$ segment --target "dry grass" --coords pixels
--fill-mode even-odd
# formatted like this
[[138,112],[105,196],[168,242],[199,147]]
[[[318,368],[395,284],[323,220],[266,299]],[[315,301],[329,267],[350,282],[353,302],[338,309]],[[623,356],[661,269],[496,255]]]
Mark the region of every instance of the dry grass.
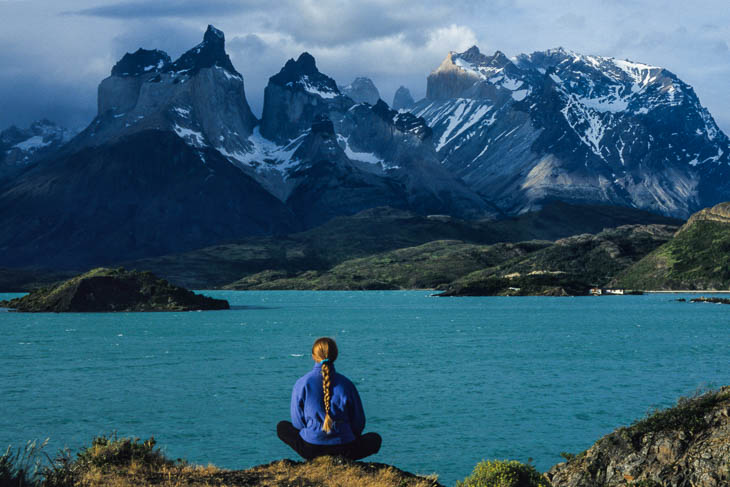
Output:
[[153,469],[133,461],[129,466],[111,471],[99,468],[93,468],[84,473],[79,482],[79,487],[254,487],[347,487],[351,486],[366,487],[440,487],[436,475],[420,476],[407,473],[389,465],[370,463],[352,462],[338,458],[322,457],[303,463],[283,460],[241,471],[221,470],[214,466],[166,465]]

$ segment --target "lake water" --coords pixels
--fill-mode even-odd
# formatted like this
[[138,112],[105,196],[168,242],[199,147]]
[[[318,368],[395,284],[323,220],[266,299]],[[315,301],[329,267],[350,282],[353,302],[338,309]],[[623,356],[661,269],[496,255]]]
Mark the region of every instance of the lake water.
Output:
[[677,294],[591,298],[433,298],[426,292],[213,292],[204,293],[225,299],[238,308],[228,311],[177,313],[63,314],[24,314],[0,312],[0,446],[49,437],[51,450],[67,445],[74,450],[90,443],[91,437],[116,431],[123,436],[154,437],[170,457],[238,469],[296,455],[275,437],[276,422],[288,418],[291,386],[311,368],[310,347],[316,336],[334,336],[341,350],[336,369],[354,381],[363,399],[369,431],[378,431],[385,439],[380,453],[371,459],[417,473],[437,473],[446,485],[466,476],[484,458],[532,459],[541,471],[560,461],[560,451],[578,453],[607,433],[700,388],[730,384],[730,305],[676,303]]

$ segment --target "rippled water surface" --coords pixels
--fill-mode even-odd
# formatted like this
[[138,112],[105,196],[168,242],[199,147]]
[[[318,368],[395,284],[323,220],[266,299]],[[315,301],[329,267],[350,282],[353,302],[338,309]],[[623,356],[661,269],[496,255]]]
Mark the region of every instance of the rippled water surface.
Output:
[[52,449],[66,445],[74,449],[89,443],[93,436],[117,430],[120,435],[155,437],[170,457],[241,469],[285,457],[296,458],[275,436],[275,423],[288,417],[291,386],[312,367],[309,350],[316,336],[335,336],[341,349],[336,369],[351,378],[361,391],[368,422],[366,430],[379,432],[385,440],[381,452],[371,459],[419,473],[437,473],[447,485],[463,477],[483,458],[532,459],[541,471],[560,461],[560,452],[580,452],[601,436],[644,415],[650,407],[667,406],[702,387],[730,384],[730,305],[676,303],[677,295],[659,295],[589,298],[433,298],[426,292],[220,292],[204,293],[229,300],[235,309],[227,311],[180,313],[64,314],[24,314],[0,312],[0,446],[49,437]]

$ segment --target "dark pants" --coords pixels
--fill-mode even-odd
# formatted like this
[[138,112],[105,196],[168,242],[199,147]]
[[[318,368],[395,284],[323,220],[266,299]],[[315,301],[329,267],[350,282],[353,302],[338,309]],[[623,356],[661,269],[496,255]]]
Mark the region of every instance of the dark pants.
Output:
[[358,460],[378,452],[382,443],[382,439],[380,435],[376,433],[368,433],[356,438],[354,441],[346,444],[332,445],[318,445],[309,443],[302,439],[298,431],[290,421],[280,421],[277,426],[277,434],[279,438],[293,449],[302,457],[307,460],[322,456],[341,456],[353,460]]

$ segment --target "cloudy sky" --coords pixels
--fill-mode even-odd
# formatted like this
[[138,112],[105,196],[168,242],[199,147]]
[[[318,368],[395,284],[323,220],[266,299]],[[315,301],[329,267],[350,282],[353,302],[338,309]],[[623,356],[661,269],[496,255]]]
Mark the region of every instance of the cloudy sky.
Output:
[[624,58],[665,67],[693,86],[724,131],[730,134],[730,10],[726,0],[484,0],[153,0],[0,0],[0,130],[12,124],[24,126],[43,116],[67,126],[82,127],[92,119],[96,111],[96,88],[122,54],[140,47],[164,49],[174,58],[199,42],[209,22],[225,32],[228,51],[237,70],[245,76],[247,98],[255,113],[260,114],[266,80],[278,71],[286,60],[306,50],[315,56],[320,70],[345,85],[358,75],[371,77],[388,103],[399,85],[406,85],[417,99],[425,95],[426,77],[450,50],[461,51],[475,44],[487,54],[499,49],[509,56],[560,46],[583,53]]

